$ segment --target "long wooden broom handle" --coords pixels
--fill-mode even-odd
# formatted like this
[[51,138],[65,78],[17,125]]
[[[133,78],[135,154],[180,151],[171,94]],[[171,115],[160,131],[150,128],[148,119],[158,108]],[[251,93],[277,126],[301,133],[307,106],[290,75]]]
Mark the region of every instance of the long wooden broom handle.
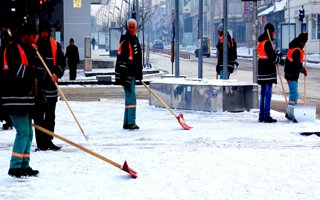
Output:
[[145,81],[140,80],[141,82],[152,95],[154,95],[155,98],[164,106],[165,106],[166,109],[173,115],[177,118],[178,117],[176,113],[175,114],[171,108],[170,110],[170,107],[159,97],[156,93],[155,94],[153,90],[151,90],[151,88],[147,86],[144,82]]
[[121,165],[99,154],[84,147],[63,137],[56,134],[48,130],[43,128],[43,127],[33,124],[32,125],[34,128],[39,130],[45,133],[61,140],[65,142],[82,150],[83,151],[88,153],[110,164],[120,169],[121,169]]
[[[283,84],[280,72],[278,65],[277,63],[276,66],[276,67],[279,78],[281,84],[282,90],[285,100],[286,104],[288,104],[287,96],[286,95]],[[269,40],[272,45],[272,46],[274,50],[274,44],[272,42],[269,31],[267,28],[267,32]]]
[[[61,89],[57,83],[58,82],[54,82],[55,85],[59,93],[63,99],[72,115],[80,129],[86,140],[87,140],[87,138],[84,133],[84,131],[76,117],[69,104],[66,98]],[[52,79],[52,74],[49,69],[42,57],[36,48],[35,47],[36,53],[40,59],[46,70]]]

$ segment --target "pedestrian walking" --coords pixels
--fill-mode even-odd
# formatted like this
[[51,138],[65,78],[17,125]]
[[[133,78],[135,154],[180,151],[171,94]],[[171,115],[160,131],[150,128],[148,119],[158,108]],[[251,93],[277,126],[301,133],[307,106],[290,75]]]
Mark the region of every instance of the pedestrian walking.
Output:
[[93,50],[95,49],[96,41],[94,37],[93,37],[91,41],[92,46]]
[[258,74],[257,79],[258,83],[261,87],[260,98],[260,103],[259,122],[274,123],[278,121],[270,116],[270,110],[272,94],[272,84],[277,84],[277,72],[276,67],[277,64],[284,65],[284,60],[280,57],[282,57],[282,52],[276,52],[273,47],[272,41],[274,40],[275,31],[274,27],[271,23],[267,23],[264,28],[264,33],[261,34],[258,39],[257,54],[258,52]]
[[37,31],[35,25],[27,23],[21,28],[18,34],[19,38],[8,44],[4,51],[3,66],[0,72],[0,84],[2,109],[4,109],[9,115],[16,130],[16,136],[14,141],[8,174],[11,176],[19,178],[23,176],[37,176],[39,172],[38,170],[33,170],[30,166],[30,151],[32,143],[33,135],[31,120],[31,114],[35,104],[34,87],[35,81],[34,58],[34,51],[32,47],[36,37]]
[[[56,42],[52,37],[50,37],[51,28],[47,20],[39,23],[39,36],[36,40],[36,45],[40,54],[43,58],[52,75],[52,77],[48,74],[39,57],[36,58],[36,64],[38,84],[38,94],[36,104],[36,108],[34,118],[35,125],[36,124],[53,132],[54,132],[55,122],[55,117],[56,103],[58,99],[58,93],[55,84],[58,80],[60,78],[63,76],[65,68],[65,60],[64,55],[62,51],[60,43]],[[37,150],[52,150],[56,151],[62,148],[55,145],[52,143],[53,137],[39,130],[35,130],[36,134]]]
[[[227,79],[231,78],[230,77],[230,74],[232,74],[234,70],[234,68],[238,67],[238,63],[236,62],[237,56],[237,44],[235,40],[231,36],[229,33],[230,32],[227,32],[228,40],[227,39],[228,45],[227,43],[228,51],[228,62]],[[217,75],[220,75],[220,79],[224,79],[223,68],[223,44],[225,40],[224,41],[223,28],[223,24],[220,24],[217,29],[218,34],[219,36],[219,40],[217,46],[216,44],[217,54],[217,62],[216,69]]]
[[303,61],[305,58],[305,53],[303,49],[308,39],[308,34],[307,32],[303,32],[297,37],[292,40],[289,44],[289,48],[285,62],[284,73],[285,71],[285,78],[287,81],[290,93],[289,98],[288,107],[287,105],[285,117],[290,120],[297,122],[294,118],[293,115],[293,111],[294,107],[297,103],[298,97],[298,81],[300,73],[303,73],[306,77],[308,73],[308,72],[306,68],[303,66]]
[[121,36],[120,43],[118,50],[115,73],[116,71],[116,82],[122,85],[124,89],[125,95],[125,109],[123,125],[123,129],[128,129],[130,130],[135,129],[139,129],[139,127],[136,123],[136,95],[135,84],[136,80],[142,80],[142,53],[140,44],[138,39],[136,35],[137,29],[137,22],[133,19],[129,19],[127,22],[127,30],[126,34]]
[[74,44],[74,39],[72,38],[70,38],[69,44],[67,48],[66,49],[65,60],[66,58],[69,69],[69,78],[70,80],[74,80],[76,79],[77,71],[77,66],[80,62],[78,47]]

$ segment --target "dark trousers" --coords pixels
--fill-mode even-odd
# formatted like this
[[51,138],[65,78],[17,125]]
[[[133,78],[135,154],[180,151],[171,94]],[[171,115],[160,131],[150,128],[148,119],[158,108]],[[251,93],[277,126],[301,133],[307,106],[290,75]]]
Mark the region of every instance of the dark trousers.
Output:
[[263,84],[261,85],[260,100],[260,106],[259,119],[268,119],[270,116],[271,96],[272,98],[272,85],[271,83],[269,84]]
[[68,64],[69,68],[69,79],[71,80],[75,80],[76,79],[77,71],[77,64]]
[[[55,116],[56,102],[47,101],[45,104],[37,105],[37,106],[34,117],[34,122],[35,124],[40,126],[53,132],[54,132],[55,120]],[[51,136],[36,129],[35,131],[37,147],[41,149],[44,148],[48,148],[53,144],[52,142],[53,136]]]

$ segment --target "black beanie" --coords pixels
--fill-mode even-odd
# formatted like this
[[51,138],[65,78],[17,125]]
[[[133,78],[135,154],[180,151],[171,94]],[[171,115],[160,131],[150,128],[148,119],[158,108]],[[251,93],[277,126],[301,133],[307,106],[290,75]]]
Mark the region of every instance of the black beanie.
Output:
[[43,22],[42,20],[39,24],[39,33],[47,31],[46,32],[52,33],[51,32],[51,27],[49,22],[45,20]]
[[37,30],[35,24],[30,23],[26,23],[24,24],[23,24],[18,34],[20,36],[30,35],[35,34],[35,35],[37,34]]
[[269,23],[265,25],[264,30],[266,33],[268,29],[270,33],[276,32],[275,31],[275,30],[274,26],[270,23]]
[[308,33],[306,32],[301,33],[298,37],[299,41],[304,42],[302,43],[306,43],[308,39]]

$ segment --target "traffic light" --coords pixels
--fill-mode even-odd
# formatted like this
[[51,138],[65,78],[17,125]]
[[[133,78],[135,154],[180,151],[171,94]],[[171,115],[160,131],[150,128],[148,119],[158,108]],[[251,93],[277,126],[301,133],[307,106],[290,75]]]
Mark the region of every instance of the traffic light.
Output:
[[300,9],[299,10],[299,21],[303,22],[303,18],[305,17],[305,13],[304,8]]

